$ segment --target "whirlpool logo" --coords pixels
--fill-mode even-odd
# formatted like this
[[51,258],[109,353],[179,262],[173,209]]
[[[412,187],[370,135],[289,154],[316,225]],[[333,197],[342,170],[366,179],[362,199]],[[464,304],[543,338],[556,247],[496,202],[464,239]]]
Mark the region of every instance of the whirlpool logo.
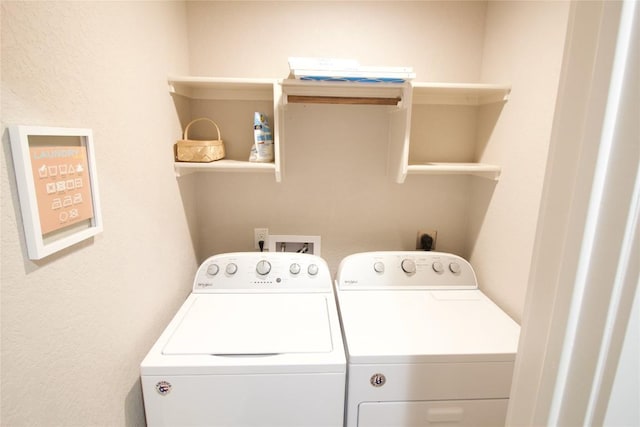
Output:
[[167,395],[171,390],[172,389],[172,385],[167,381],[161,381],[157,383],[155,387],[158,393],[163,396]]
[[358,284],[358,280],[354,279],[348,279],[343,282],[347,285],[354,285]]

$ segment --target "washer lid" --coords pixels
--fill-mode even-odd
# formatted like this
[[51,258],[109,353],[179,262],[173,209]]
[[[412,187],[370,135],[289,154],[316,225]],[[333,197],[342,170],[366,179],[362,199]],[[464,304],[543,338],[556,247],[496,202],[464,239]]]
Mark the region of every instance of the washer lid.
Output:
[[315,294],[212,294],[199,296],[192,304],[163,349],[164,355],[262,355],[292,353],[327,353],[333,351],[326,295]]
[[338,293],[346,343],[351,362],[366,363],[380,362],[383,358],[387,363],[424,360],[482,359],[493,360],[513,360],[517,349],[520,327],[479,290],[456,290],[452,291],[347,291]]

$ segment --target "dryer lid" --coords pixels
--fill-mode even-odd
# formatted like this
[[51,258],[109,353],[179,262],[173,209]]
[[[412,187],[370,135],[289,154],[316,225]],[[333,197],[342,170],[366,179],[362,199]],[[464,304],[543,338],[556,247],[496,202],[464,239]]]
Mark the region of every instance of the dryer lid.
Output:
[[212,294],[199,296],[192,304],[163,349],[164,355],[266,355],[290,353],[327,353],[333,351],[326,295],[315,294]]

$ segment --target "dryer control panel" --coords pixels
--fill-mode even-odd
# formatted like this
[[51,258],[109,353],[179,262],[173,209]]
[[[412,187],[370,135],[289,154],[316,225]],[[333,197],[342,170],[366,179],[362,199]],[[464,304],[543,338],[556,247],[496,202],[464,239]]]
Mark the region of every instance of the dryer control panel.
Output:
[[343,259],[339,267],[336,283],[339,290],[397,289],[477,289],[476,277],[472,267],[467,261],[457,255],[439,252],[409,251],[397,251],[395,252],[367,252],[350,255]]
[[233,253],[214,255],[203,262],[197,271],[193,286],[193,293],[270,292],[332,292],[330,271],[325,261],[318,256],[307,254],[289,253],[250,252],[246,253]]

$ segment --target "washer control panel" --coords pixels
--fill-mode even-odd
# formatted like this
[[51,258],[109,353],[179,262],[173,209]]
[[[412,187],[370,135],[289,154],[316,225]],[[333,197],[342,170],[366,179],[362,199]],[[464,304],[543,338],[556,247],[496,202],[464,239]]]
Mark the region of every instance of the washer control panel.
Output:
[[355,254],[348,256],[342,260],[338,272],[336,282],[338,289],[342,290],[377,289],[385,288],[396,289],[473,289],[477,288],[477,281],[472,266],[465,260],[457,255],[439,252],[409,251],[400,251],[396,252],[368,252]]
[[215,255],[204,261],[197,271],[193,286],[193,293],[239,292],[268,291],[278,292],[297,291],[332,291],[330,271],[325,261],[316,255],[281,252],[274,253],[264,252],[250,252],[248,253],[234,253]]

